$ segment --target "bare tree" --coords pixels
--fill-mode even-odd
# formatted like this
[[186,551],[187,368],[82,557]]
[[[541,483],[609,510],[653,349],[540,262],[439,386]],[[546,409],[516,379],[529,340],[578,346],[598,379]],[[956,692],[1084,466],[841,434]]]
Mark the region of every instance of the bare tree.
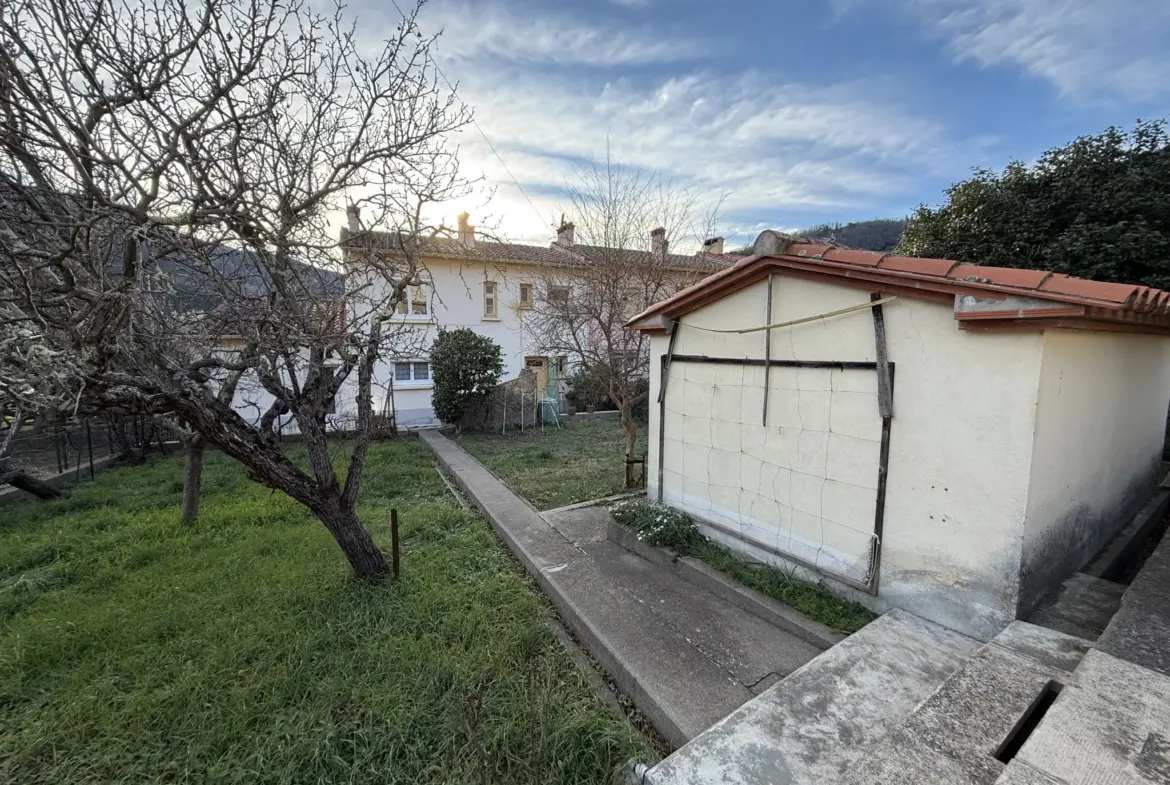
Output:
[[720,196],[703,213],[698,195],[662,179],[659,175],[617,165],[608,157],[603,161],[592,161],[578,168],[576,181],[567,188],[571,220],[560,227],[558,243],[576,262],[548,272],[538,284],[533,310],[523,321],[528,339],[544,353],[566,356],[573,364],[600,377],[619,411],[626,434],[626,460],[635,457],[637,433],[632,410],[648,397],[649,345],[647,334],[626,329],[628,320],[646,308],[726,264],[720,255],[706,252],[707,246],[694,255],[670,254],[668,238],[693,237],[701,241],[716,221]]
[[[241,462],[251,477],[302,502],[326,526],[359,576],[384,575],[387,562],[355,512],[372,426],[373,366],[399,339],[384,318],[424,275],[409,238],[426,235],[424,205],[453,197],[463,188],[445,138],[469,119],[454,95],[439,88],[431,58],[432,40],[419,35],[414,6],[381,46],[369,52],[338,7],[323,15],[303,1],[203,0],[194,5],[174,0],[12,0],[0,12],[0,388],[8,409],[51,410],[68,415],[100,410],[167,416],[188,430],[197,450],[205,443]],[[404,239],[399,254],[357,258],[343,269],[327,221],[351,203],[365,211],[363,225]],[[330,446],[329,411],[353,402],[352,436],[340,478]],[[239,387],[255,384],[266,395],[256,416],[243,416],[231,405]],[[307,470],[282,451],[278,432],[292,426],[304,437]]]

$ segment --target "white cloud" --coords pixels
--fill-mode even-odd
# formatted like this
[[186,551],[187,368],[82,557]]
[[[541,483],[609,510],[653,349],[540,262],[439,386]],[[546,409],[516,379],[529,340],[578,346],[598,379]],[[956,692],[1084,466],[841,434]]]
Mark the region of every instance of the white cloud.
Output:
[[477,120],[536,203],[536,211],[523,198],[474,129],[465,134],[461,144],[466,169],[483,172],[500,188],[492,210],[501,216],[506,234],[528,240],[547,238],[558,205],[555,190],[571,180],[574,160],[604,156],[607,133],[616,159],[623,164],[644,167],[712,196],[724,190],[731,192],[723,207],[731,215],[767,211],[780,217],[783,211],[865,205],[909,191],[916,177],[941,171],[953,163],[953,152],[937,125],[899,112],[879,84],[853,84],[815,89],[796,84],[776,83],[758,74],[727,76],[692,74],[643,85],[624,79],[599,85],[587,79],[537,77],[526,73],[493,71],[470,74],[463,83],[463,97],[476,108]]
[[693,58],[703,53],[706,47],[696,42],[682,41],[664,36],[661,32],[647,27],[631,28],[601,24],[575,17],[563,11],[522,12],[516,8],[492,2],[469,3],[454,0],[427,6],[419,22],[428,31],[443,31],[438,46],[439,55],[444,59],[465,60],[488,57],[520,63],[544,62],[598,66],[622,66],[671,62]]
[[[920,16],[933,32],[944,37],[958,60],[971,60],[983,66],[1013,64],[1042,79],[1048,80],[1063,94],[1073,94],[1098,99],[1118,98],[1130,101],[1152,101],[1170,94],[1170,46],[1170,3],[1165,0],[892,0],[913,14]],[[868,2],[886,2],[890,0],[832,0],[839,15]]]
[[[664,31],[616,29],[594,19],[578,19],[564,8],[521,12],[499,0],[467,5],[441,0],[426,8],[423,30],[445,29],[439,43],[440,63],[449,78],[459,83],[461,97],[474,108],[477,121],[527,192],[526,198],[474,127],[458,137],[465,174],[484,176],[485,187],[476,196],[445,207],[437,217],[452,223],[457,212],[466,208],[481,227],[493,227],[511,240],[547,243],[564,202],[561,189],[574,177],[574,162],[604,156],[608,136],[616,162],[656,171],[686,187],[711,195],[730,192],[723,206],[728,220],[744,235],[758,232],[760,219],[773,224],[800,222],[799,210],[876,209],[875,205],[918,201],[910,196],[922,177],[963,169],[941,127],[904,110],[898,86],[878,79],[826,86],[795,83],[773,74],[756,72],[720,73],[713,69],[729,61],[699,59],[701,49]],[[483,190],[496,192],[485,208]]]

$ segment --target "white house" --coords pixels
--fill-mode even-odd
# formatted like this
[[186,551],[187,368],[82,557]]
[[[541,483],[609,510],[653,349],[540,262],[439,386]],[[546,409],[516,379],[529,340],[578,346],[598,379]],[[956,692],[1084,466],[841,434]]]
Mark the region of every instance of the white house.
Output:
[[[439,237],[423,240],[419,251],[428,284],[413,289],[409,304],[401,303],[392,317],[392,327],[408,329],[416,334],[404,343],[418,347],[416,355],[384,360],[375,371],[375,411],[393,412],[399,426],[411,428],[438,426],[431,404],[432,384],[427,350],[439,328],[469,328],[501,345],[504,361],[504,379],[514,378],[527,367],[536,370],[542,389],[553,388],[566,371],[566,358],[551,356],[526,338],[522,322],[535,301],[537,283],[548,280],[551,269],[563,273],[566,287],[572,285],[573,268],[589,264],[592,256],[603,249],[575,242],[573,224],[563,225],[555,242],[542,246],[478,240],[465,212],[459,216],[457,237]],[[634,253],[653,254],[676,270],[681,282],[689,283],[740,258],[723,254],[721,237],[711,242],[696,255],[670,254],[664,237],[648,238],[648,250]],[[381,253],[394,246],[385,234],[363,230],[357,210],[349,210],[349,225],[342,230],[341,243],[347,264],[358,254]],[[382,288],[370,297],[378,302],[387,285],[385,281],[355,281],[351,275],[346,287],[370,285]],[[352,406],[353,395],[341,390],[339,407]]]
[[998,268],[839,249],[766,232],[756,241],[757,255],[709,277],[638,316],[630,325],[652,333],[649,495],[693,514],[706,534],[756,559],[809,571],[877,611],[898,607],[984,639],[1033,607],[1047,591],[1080,567],[1114,534],[1154,481],[1162,455],[1170,389],[1170,294],[1144,287],[1094,282],[1033,270]]

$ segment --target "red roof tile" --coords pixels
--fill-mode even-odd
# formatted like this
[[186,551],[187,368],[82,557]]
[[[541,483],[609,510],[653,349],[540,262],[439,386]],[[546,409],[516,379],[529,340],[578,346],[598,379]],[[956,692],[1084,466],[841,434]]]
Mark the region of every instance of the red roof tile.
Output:
[[1140,286],[1094,281],[1069,277],[1048,279],[1039,287],[1042,291],[1126,303],[1140,290],[1155,291]]
[[824,255],[825,260],[844,263],[871,266],[877,266],[887,255],[876,252],[860,250],[834,248]]
[[1015,268],[990,267],[974,265],[964,265],[971,269],[971,273],[960,279],[968,282],[973,275],[977,280],[989,282],[996,285],[1033,289],[1039,286],[1052,275],[1049,271]]
[[1110,329],[1103,322],[1123,322],[1131,328],[1170,333],[1170,293],[1142,286],[1091,281],[1048,271],[963,264],[950,260],[885,255],[800,241],[790,244],[784,252],[746,258],[661,301],[629,322],[630,326],[656,329],[650,320],[657,316],[673,320],[711,301],[757,281],[770,272],[790,271],[818,277],[850,279],[850,285],[871,284],[874,290],[890,290],[912,296],[971,295],[994,300],[1012,296],[1071,306],[1058,310],[1046,305],[1031,308],[1015,305],[1000,312],[990,311],[955,315],[962,321],[977,319],[982,325],[994,319],[1012,323],[1077,315],[1079,327]]
[[882,260],[879,266],[884,270],[891,270],[940,276],[947,276],[949,272],[960,263],[950,260],[887,255]]

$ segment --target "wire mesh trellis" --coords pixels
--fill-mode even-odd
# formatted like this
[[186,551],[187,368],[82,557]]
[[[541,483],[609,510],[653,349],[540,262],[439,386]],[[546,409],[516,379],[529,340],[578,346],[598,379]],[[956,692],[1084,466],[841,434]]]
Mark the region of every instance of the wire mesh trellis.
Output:
[[[729,535],[858,586],[868,586],[873,580],[878,544],[875,528],[883,431],[875,363],[773,362],[674,356],[669,366],[664,406],[662,466],[663,500],[686,510]],[[767,426],[761,422],[767,394]]]

